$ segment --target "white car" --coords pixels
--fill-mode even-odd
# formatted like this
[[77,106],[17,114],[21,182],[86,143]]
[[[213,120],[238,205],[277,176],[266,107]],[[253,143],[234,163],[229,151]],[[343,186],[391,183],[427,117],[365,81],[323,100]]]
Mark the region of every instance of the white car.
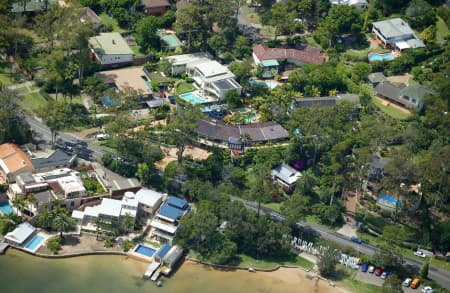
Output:
[[423,252],[419,251],[415,251],[417,252],[414,252],[414,255],[422,258],[426,258],[426,256]]
[[405,279],[405,281],[403,282],[403,286],[408,287],[409,287],[412,281],[412,279],[410,278],[409,278]]
[[431,288],[433,287],[427,286],[425,287],[420,291],[423,293],[432,293],[435,291]]
[[375,267],[374,266],[370,266],[368,269],[368,273],[374,273],[375,269]]

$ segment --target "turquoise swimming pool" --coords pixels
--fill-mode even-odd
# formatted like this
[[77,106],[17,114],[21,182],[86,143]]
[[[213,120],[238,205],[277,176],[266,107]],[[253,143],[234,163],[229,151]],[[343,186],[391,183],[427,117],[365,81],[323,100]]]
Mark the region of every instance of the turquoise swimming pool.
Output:
[[249,83],[250,85],[255,84],[265,84],[268,88],[273,89],[277,87],[279,85],[278,82],[274,81],[261,81],[249,80]]
[[4,215],[9,215],[14,213],[12,212],[14,212],[12,208],[8,202],[0,202],[0,213]]
[[369,53],[368,57],[370,62],[377,61],[389,61],[394,59],[395,58],[393,54],[391,53],[382,53],[384,54],[376,53]]
[[172,48],[175,48],[181,45],[181,44],[178,39],[178,38],[171,34],[163,34],[161,37],[164,42],[167,43],[168,46]]
[[248,118],[245,119],[245,123],[247,124],[251,124],[252,123],[258,119],[259,119],[259,114],[255,113],[253,113],[253,115]]
[[391,195],[387,194],[383,194],[379,196],[378,199],[379,202],[386,205],[395,207],[398,204],[396,203],[402,204],[402,200],[395,197]]
[[41,244],[44,239],[42,236],[36,235],[25,245],[25,248],[30,250],[32,251],[36,250],[37,247]]
[[201,104],[207,102],[196,94],[195,92],[187,92],[189,93],[180,94],[180,97],[184,100],[192,104]]

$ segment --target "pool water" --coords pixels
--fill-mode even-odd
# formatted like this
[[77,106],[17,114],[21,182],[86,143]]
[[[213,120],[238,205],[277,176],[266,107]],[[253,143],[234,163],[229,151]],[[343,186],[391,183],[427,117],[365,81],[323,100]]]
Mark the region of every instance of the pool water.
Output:
[[169,47],[173,47],[173,48],[177,47],[181,45],[180,43],[174,35],[170,34],[164,34],[166,35],[162,35],[162,37],[161,37],[165,43],[166,42],[169,46]]
[[102,99],[102,103],[104,107],[109,107],[115,104],[115,102],[113,98],[109,96],[104,96]]
[[397,204],[397,200],[401,205],[402,201],[402,200],[395,197],[391,195],[385,194],[383,194],[379,196],[378,201],[388,205],[394,206]]
[[261,81],[249,80],[249,83],[250,85],[255,84],[265,84],[268,88],[273,89],[277,87],[278,85],[278,83],[274,81]]
[[256,120],[259,119],[259,115],[257,113],[253,113],[253,115],[246,119],[245,118],[245,122],[246,124],[250,124],[252,123]]
[[0,213],[4,215],[8,215],[13,214],[13,210],[11,206],[10,206],[8,202],[0,202]]
[[394,55],[391,53],[386,53],[382,54],[376,53],[370,53],[368,57],[370,62],[375,61],[389,61],[394,59]]
[[196,95],[195,92],[190,92],[188,93],[180,94],[180,97],[184,100],[192,104],[200,104],[205,103],[205,100]]
[[36,235],[25,245],[25,248],[34,251],[39,246],[44,239],[42,236]]
[[139,246],[135,249],[135,252],[146,256],[151,257],[155,254],[156,251],[153,249],[149,247],[141,245],[137,245]]

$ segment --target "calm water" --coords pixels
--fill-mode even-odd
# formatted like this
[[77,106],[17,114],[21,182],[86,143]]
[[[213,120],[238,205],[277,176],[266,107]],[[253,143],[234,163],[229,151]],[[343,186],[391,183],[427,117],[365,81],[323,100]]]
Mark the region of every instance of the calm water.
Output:
[[319,288],[313,281],[302,279],[298,271],[287,270],[274,273],[251,273],[244,271],[224,272],[210,269],[204,266],[190,263],[184,263],[171,279],[162,278],[163,287],[156,287],[152,281],[144,281],[141,277],[146,268],[147,264],[122,256],[88,256],[64,259],[44,259],[32,256],[9,248],[5,255],[0,255],[0,292],[4,293],[15,292],[28,292],[33,293],[44,292],[49,293],[54,292],[75,293],[88,292],[179,292],[212,292],[216,293],[229,292],[342,292],[335,288],[323,287]]

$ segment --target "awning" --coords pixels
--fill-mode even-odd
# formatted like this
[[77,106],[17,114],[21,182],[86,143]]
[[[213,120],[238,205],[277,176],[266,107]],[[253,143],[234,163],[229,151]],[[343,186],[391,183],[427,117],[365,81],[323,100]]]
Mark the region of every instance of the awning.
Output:
[[277,60],[273,59],[274,60],[264,60],[260,63],[265,67],[269,67],[278,66],[279,64]]
[[395,46],[399,49],[401,50],[405,49],[409,49],[410,47],[408,43],[403,41],[395,43]]

